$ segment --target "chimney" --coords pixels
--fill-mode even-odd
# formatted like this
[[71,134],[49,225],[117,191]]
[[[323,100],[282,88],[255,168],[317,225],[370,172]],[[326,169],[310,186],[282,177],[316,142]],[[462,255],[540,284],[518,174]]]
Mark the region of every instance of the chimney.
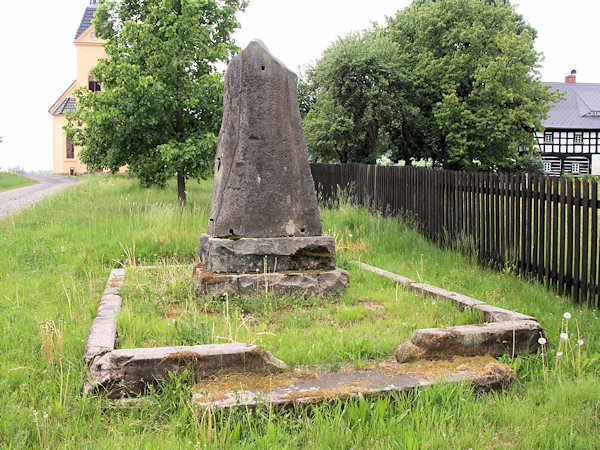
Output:
[[565,76],[565,83],[576,83],[576,75],[577,71],[576,70],[572,70],[570,74]]

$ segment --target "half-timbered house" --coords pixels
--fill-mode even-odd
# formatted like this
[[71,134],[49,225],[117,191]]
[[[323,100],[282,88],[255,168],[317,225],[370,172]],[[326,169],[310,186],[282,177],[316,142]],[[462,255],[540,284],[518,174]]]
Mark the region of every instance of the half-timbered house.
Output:
[[558,90],[562,91],[565,99],[554,104],[550,110],[548,119],[543,121],[545,130],[536,134],[545,172],[550,175],[571,174],[575,176],[582,176],[588,174],[600,175],[600,83],[576,83],[576,74],[573,70],[570,75],[566,76],[564,83],[560,82],[544,83],[550,85],[553,91]]

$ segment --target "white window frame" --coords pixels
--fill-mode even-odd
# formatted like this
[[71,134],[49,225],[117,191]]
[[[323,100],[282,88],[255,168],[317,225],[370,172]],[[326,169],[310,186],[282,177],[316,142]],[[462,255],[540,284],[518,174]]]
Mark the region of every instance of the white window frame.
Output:
[[553,133],[551,132],[545,132],[544,135],[544,143],[553,143],[554,141],[553,137]]
[[583,144],[584,141],[582,132],[576,132],[574,135],[574,143],[577,144]]
[[544,161],[543,164],[544,172],[547,173],[551,172],[552,170],[552,163],[549,161]]
[[571,165],[571,173],[574,174],[579,174],[580,172],[580,163],[578,162],[573,162]]

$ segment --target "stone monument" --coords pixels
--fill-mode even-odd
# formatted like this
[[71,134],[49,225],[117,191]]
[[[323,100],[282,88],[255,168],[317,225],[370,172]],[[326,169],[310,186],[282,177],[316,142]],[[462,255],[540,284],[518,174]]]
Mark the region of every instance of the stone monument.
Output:
[[335,241],[332,237],[322,235],[321,220],[302,127],[297,98],[297,76],[272,55],[261,41],[253,40],[227,67],[225,78],[224,111],[215,162],[208,233],[202,235],[198,249],[201,265],[195,272],[202,293],[235,291],[244,294],[254,294],[266,291],[280,293],[308,291],[312,293],[326,293],[345,288],[348,284],[348,272],[336,267]]

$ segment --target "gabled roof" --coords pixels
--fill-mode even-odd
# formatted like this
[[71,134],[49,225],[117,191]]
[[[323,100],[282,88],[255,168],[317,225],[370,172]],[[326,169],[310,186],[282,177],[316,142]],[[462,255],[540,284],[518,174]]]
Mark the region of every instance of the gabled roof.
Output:
[[97,9],[97,4],[94,3],[89,5],[86,9],[78,29],[76,33],[75,38],[76,39],[88,29],[92,25],[92,21],[95,13]]
[[64,99],[72,94],[75,89],[76,81],[75,79],[69,86],[61,95],[52,105],[49,109],[48,112],[53,115],[55,111],[60,105],[64,100]]
[[76,99],[73,97],[66,97],[52,113],[52,115],[55,115],[64,114],[66,110],[73,110],[73,112],[76,108]]
[[545,128],[572,129],[600,129],[600,83],[578,83],[548,82],[542,84],[550,85],[552,91],[560,90],[564,93],[565,99],[553,105],[549,113],[549,118],[541,122]]

